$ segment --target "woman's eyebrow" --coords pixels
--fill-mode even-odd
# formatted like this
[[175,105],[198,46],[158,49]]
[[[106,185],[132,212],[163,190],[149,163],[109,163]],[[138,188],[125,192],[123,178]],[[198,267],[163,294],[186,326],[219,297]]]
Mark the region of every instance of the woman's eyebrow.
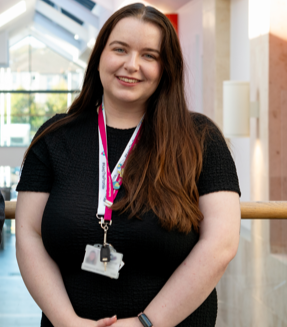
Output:
[[[109,45],[110,46],[116,43],[119,44],[120,44],[124,46],[128,47],[130,46],[126,43],[121,41],[114,40],[116,41],[112,41]],[[160,51],[159,51],[155,49],[149,48],[145,48],[141,50],[146,51],[154,52],[158,53],[160,56]]]
[[128,47],[130,46],[126,43],[121,41],[118,41],[116,40],[112,42],[108,45],[110,46],[114,44],[115,43],[117,43],[127,47]]

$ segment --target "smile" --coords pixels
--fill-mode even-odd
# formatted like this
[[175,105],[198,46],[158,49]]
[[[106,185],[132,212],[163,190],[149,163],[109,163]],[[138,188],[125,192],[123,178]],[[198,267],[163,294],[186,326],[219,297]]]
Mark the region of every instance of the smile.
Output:
[[118,79],[122,81],[127,83],[134,84],[140,82],[140,80],[134,79],[132,79],[124,77],[117,76]]

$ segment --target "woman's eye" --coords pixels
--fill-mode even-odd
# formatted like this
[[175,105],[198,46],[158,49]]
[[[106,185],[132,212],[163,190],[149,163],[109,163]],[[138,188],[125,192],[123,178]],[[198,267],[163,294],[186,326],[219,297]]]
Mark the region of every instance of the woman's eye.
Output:
[[124,52],[124,49],[121,48],[117,48],[113,50],[120,53],[122,53]]
[[156,59],[153,55],[147,54],[144,55],[149,59]]

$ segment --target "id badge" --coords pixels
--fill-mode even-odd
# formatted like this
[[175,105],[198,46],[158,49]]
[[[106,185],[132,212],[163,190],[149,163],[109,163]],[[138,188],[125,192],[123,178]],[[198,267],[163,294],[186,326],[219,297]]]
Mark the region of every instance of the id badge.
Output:
[[108,262],[106,266],[106,271],[105,268],[104,263],[100,261],[100,253],[102,245],[100,244],[95,244],[94,246],[90,245],[87,245],[85,251],[85,256],[81,268],[83,270],[95,273],[115,279],[119,279],[119,270],[123,267],[124,263],[122,260],[124,254],[118,253],[110,244],[110,262]]

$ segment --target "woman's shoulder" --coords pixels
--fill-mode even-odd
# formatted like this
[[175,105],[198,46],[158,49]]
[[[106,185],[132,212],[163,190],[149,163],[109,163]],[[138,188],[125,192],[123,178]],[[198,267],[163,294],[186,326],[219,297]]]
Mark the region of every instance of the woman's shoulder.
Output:
[[191,111],[190,114],[190,116],[195,127],[200,131],[205,129],[212,130],[216,130],[220,131],[220,130],[214,121],[205,115],[201,113]]
[[221,191],[233,191],[241,195],[235,164],[228,146],[220,129],[212,120],[203,114],[191,112],[191,116],[196,130],[197,130],[203,149],[203,162],[201,174],[197,184],[198,186],[199,195],[201,196],[209,193]]
[[192,121],[193,125],[200,140],[204,142],[205,146],[208,144],[213,143],[219,144],[225,146],[226,146],[226,142],[224,137],[220,129],[214,121],[205,115],[200,113],[194,112],[190,112],[190,114]]
[[63,118],[67,117],[68,114],[66,113],[58,113],[60,114],[56,114],[44,122],[39,128],[36,134],[37,135],[38,135],[42,132],[47,128],[57,121]]

